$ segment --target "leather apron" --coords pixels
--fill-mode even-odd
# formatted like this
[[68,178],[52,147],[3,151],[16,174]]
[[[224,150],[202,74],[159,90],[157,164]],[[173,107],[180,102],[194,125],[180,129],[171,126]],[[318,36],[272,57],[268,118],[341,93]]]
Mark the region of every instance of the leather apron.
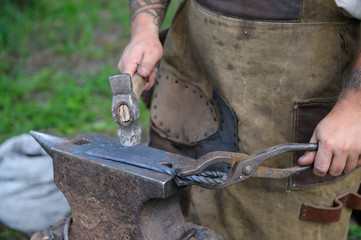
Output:
[[[332,106],[341,90],[358,54],[360,43],[360,26],[358,21],[344,17],[333,0],[305,0],[269,1],[284,4],[292,3],[292,11],[284,11],[267,6],[265,8],[270,14],[259,13],[260,5],[256,6],[253,12],[238,13],[236,8],[228,14],[219,12],[217,6],[205,6],[206,1],[187,0],[182,2],[175,16],[164,45],[164,56],[161,62],[159,75],[153,96],[151,110],[152,128],[162,137],[176,143],[192,146],[212,135],[212,131],[219,131],[219,117],[215,110],[199,110],[196,106],[209,106],[213,89],[217,89],[232,108],[237,118],[238,151],[251,154],[280,143],[297,141],[302,131],[300,121],[304,121],[307,129],[308,119],[303,119],[301,110],[303,106],[312,106],[315,113],[324,112],[316,107]],[[361,170],[357,169],[350,174],[321,184],[316,181],[299,183],[294,178],[286,179],[249,179],[225,189],[213,191],[192,186],[189,220],[212,229],[226,239],[346,239],[351,209],[342,209],[341,220],[331,224],[303,221],[299,220],[300,209],[303,202],[323,206],[332,206],[335,197],[349,191],[357,192],[361,179]],[[295,158],[290,155],[270,161],[268,166],[285,168],[295,164]],[[183,92],[191,87],[197,94],[199,101]],[[175,99],[179,99],[175,105],[170,102]],[[176,126],[173,130],[172,123]],[[192,108],[198,109],[192,112]]]

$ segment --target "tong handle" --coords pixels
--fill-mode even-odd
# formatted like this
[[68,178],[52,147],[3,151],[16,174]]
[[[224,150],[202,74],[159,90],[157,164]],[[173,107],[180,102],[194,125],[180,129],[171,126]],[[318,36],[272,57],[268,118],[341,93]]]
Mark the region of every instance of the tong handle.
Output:
[[283,143],[264,150],[255,154],[236,163],[233,169],[233,173],[229,177],[225,184],[226,185],[231,185],[233,184],[251,177],[276,178],[284,178],[305,170],[311,167],[311,166],[302,167],[298,166],[282,169],[274,168],[270,168],[261,166],[262,163],[275,157],[287,152],[304,151],[312,151],[317,150],[319,144],[309,143]]
[[293,175],[300,172],[304,171],[308,169],[311,169],[312,165],[307,165],[309,166],[296,166],[288,168],[283,169],[275,168],[270,168],[262,166],[259,166],[256,171],[253,175],[253,177],[270,178],[285,178]]
[[273,158],[287,152],[304,151],[314,151],[318,149],[318,144],[312,143],[284,143],[282,144],[276,145],[270,148],[266,149],[251,156],[244,161],[245,163],[253,165],[256,168],[263,162]]

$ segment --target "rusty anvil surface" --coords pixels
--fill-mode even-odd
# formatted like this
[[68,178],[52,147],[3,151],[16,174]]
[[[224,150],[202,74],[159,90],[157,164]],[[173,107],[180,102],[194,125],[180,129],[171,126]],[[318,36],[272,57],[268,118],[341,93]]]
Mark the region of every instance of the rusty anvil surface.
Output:
[[[31,132],[34,137],[53,159],[54,169],[54,179],[56,184],[64,194],[68,201],[72,211],[73,221],[69,235],[70,240],[85,239],[175,239],[181,239],[195,226],[185,222],[179,207],[178,196],[179,187],[173,182],[173,176],[166,174],[108,159],[94,156],[94,151],[105,152],[115,151],[119,158],[148,160],[147,164],[160,167],[178,163],[184,159],[177,155],[143,146],[123,147],[116,139],[93,133],[89,133],[73,139],[57,137],[41,133]],[[211,231],[202,227],[203,231],[198,230],[195,239],[223,239]]]

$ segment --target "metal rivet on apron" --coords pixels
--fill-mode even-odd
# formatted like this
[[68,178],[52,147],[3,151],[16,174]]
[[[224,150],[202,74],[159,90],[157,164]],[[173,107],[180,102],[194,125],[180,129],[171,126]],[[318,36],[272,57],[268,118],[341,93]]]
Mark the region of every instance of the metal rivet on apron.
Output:
[[190,139],[186,138],[186,142],[189,142],[189,140]]
[[196,90],[193,90],[193,93],[196,94]]
[[[216,117],[215,119],[214,117],[214,121],[217,121]],[[223,121],[222,123],[224,123]]]
[[186,83],[185,88],[188,88],[188,85]]
[[198,138],[198,136],[194,136],[194,140],[197,140]]
[[209,104],[207,100],[206,104],[208,107]]
[[170,133],[172,131],[169,129],[168,128],[167,133]]
[[157,96],[157,92],[154,96],[155,99]]
[[157,115],[154,115],[154,119],[157,119]]
[[246,29],[244,32],[246,35],[248,33]]
[[208,133],[204,133],[204,136],[207,137],[208,135]]
[[175,80],[175,83],[178,84],[179,82],[179,80]]
[[200,95],[201,100],[203,97],[203,95]]
[[166,79],[169,79],[169,77],[170,76],[166,75]]
[[161,125],[159,126],[163,126],[163,122],[158,123]]
[[157,109],[157,105],[154,105],[154,109]]
[[213,127],[211,130],[211,132],[214,132],[215,131]]
[[176,138],[179,139],[179,135],[177,133]]

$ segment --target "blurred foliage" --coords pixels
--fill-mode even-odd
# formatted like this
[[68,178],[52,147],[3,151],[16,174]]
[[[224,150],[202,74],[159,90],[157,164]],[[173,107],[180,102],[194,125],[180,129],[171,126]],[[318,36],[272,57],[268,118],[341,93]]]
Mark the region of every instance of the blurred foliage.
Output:
[[361,238],[361,226],[353,224],[350,224],[349,228],[348,239],[349,240],[360,240]]
[[[72,136],[91,131],[117,137],[117,127],[111,116],[111,94],[108,80],[108,76],[118,72],[117,64],[122,51],[129,39],[129,5],[128,0],[65,0],[59,1],[37,0],[1,0],[0,9],[0,144],[5,140],[13,136],[35,130],[61,135]],[[26,239],[25,235],[0,224],[0,240],[21,240]],[[173,0],[164,23],[164,27],[168,26],[180,0]],[[149,111],[141,104],[141,122],[143,130],[148,128]]]
[[26,234],[16,230],[11,229],[0,223],[0,240],[26,240],[30,238]]
[[[122,50],[129,39],[129,9],[127,0],[69,0],[57,1],[35,0],[2,0],[0,7],[0,133],[0,143],[9,137],[33,130],[39,130],[62,135],[72,135],[92,131],[104,133],[116,137],[116,126],[112,119],[110,111],[111,103],[111,94],[108,82],[108,76],[118,72],[116,66]],[[143,128],[147,128],[149,116],[148,112],[142,104],[141,121]],[[179,1],[172,1],[165,25],[168,25]]]
[[27,234],[21,232],[16,230],[11,229],[0,223],[0,240],[25,240],[29,239],[27,235]]

